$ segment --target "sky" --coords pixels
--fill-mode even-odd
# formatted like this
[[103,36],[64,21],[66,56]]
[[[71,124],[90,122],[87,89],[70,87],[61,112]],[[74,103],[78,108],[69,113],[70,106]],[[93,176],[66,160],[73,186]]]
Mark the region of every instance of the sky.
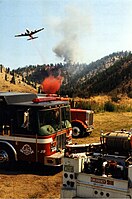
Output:
[[[0,64],[1,64],[12,69],[33,65],[64,63],[68,61],[75,63],[86,63],[88,64],[114,52],[125,51],[132,51],[132,0],[0,0]],[[27,27],[30,30],[35,30],[40,28],[44,28],[44,30],[35,34],[38,38],[27,42],[28,37],[15,37],[16,34],[24,33]]]

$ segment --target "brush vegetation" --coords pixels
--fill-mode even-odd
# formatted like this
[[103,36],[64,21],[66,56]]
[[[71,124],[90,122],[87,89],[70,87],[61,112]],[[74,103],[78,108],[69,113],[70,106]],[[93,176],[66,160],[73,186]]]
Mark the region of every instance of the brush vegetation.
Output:
[[101,113],[98,113],[94,114],[94,129],[90,136],[88,136],[84,138],[73,139],[73,143],[84,144],[92,143],[95,142],[99,142],[100,140],[100,132],[103,130],[104,133],[124,129],[128,131],[132,128],[132,112],[119,112],[121,113],[113,112],[105,112]]
[[71,101],[71,106],[75,108],[79,108],[93,110],[95,113],[108,111],[109,112],[131,112],[132,110],[132,98],[128,98],[127,96],[123,96],[117,97],[118,96],[113,97],[105,95],[98,95],[100,96],[95,96],[87,99],[79,98],[72,98]]

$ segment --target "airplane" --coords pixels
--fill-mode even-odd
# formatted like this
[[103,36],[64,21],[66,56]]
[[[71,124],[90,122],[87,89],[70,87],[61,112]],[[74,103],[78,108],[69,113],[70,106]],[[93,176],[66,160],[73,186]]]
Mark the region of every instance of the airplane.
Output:
[[42,29],[36,29],[38,30],[31,31],[27,29],[26,29],[25,33],[20,33],[22,34],[15,35],[15,37],[27,36],[31,37],[30,38],[26,40],[32,40],[37,38],[39,37],[35,37],[31,35],[38,33],[37,32],[44,30],[43,29],[45,28],[40,28]]

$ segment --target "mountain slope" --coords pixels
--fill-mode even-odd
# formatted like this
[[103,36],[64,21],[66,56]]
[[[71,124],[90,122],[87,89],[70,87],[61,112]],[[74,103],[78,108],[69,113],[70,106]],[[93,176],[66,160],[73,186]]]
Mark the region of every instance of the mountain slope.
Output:
[[53,65],[54,64],[44,65],[46,64],[34,66],[30,65],[29,67],[19,68],[17,70],[13,71],[26,79],[26,82],[34,82],[40,85],[44,79],[50,75],[56,76],[60,75],[64,78],[60,89],[57,93],[63,95],[68,95],[71,97],[77,96],[82,97],[88,97],[92,95],[96,95],[102,93],[108,94],[117,93],[115,94],[122,93],[129,94],[132,89],[131,84],[132,86],[131,77],[132,73],[131,68],[132,56],[131,52],[121,52],[113,53],[98,60],[89,64],[81,64],[77,63],[75,64],[67,63],[63,64],[61,63]]
[[128,94],[132,91],[132,55],[130,55],[128,56],[123,58],[118,61],[113,65],[104,71],[96,75],[92,78],[87,80],[88,81],[82,82],[80,85],[79,82],[75,88],[76,90],[80,90],[84,92],[82,93],[87,93],[89,96],[102,93],[107,94],[105,93],[110,94],[114,93],[119,94],[119,93]]
[[32,93],[36,93],[37,91],[36,89],[22,81],[22,76],[15,74],[12,75],[9,71],[7,73],[7,69],[1,65],[0,68],[1,66],[0,75],[0,92],[9,92],[7,91],[14,92],[23,92],[28,93],[28,92]]

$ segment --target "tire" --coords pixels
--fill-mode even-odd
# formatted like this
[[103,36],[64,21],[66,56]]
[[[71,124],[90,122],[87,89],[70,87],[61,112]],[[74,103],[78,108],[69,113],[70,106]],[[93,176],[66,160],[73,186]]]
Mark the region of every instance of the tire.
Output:
[[74,138],[83,137],[84,132],[83,131],[83,127],[80,126],[82,125],[75,124],[77,125],[73,125],[72,128],[72,137]]
[[4,145],[3,145],[0,150],[0,156],[4,157],[3,160],[0,161],[0,168],[3,169],[12,169],[14,167],[15,159],[14,155],[12,151],[8,146]]

